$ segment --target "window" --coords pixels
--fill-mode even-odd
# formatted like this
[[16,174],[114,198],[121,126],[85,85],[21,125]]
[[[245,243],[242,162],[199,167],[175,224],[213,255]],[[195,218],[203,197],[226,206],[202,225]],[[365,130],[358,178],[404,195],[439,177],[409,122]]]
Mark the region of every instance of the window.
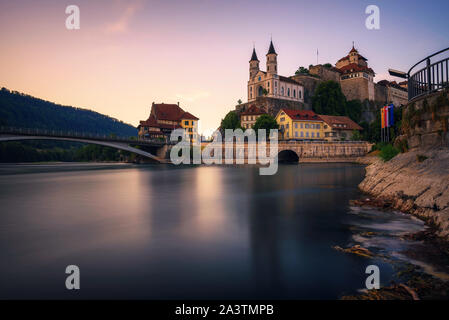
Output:
[[304,137],[304,132],[302,130],[300,133],[300,137]]
[[314,138],[314,132],[312,132],[311,135],[312,138]]
[[267,82],[268,89],[270,86],[270,82]]
[[287,91],[287,95],[289,98],[290,94],[290,88],[288,88]]
[[317,132],[317,138],[320,138],[320,134],[321,133]]
[[259,75],[258,80],[259,81],[261,81],[261,77]]
[[299,132],[295,131],[295,137],[298,137],[298,133]]
[[284,93],[284,87],[281,87],[281,94],[283,97]]
[[301,123],[300,126],[301,129],[303,129],[303,123]]
[[320,124],[317,124],[316,127],[318,129],[320,129]]
[[289,133],[288,130],[286,134],[287,138],[289,137]]
[[306,136],[308,139],[309,135],[309,132],[306,132]]
[[308,129],[309,128],[309,124],[305,124],[305,128]]
[[286,126],[287,130],[289,128],[289,124],[287,122]]
[[285,117],[281,117],[280,120],[282,122],[286,121],[285,120]]
[[185,121],[185,123],[184,121],[185,125],[189,125],[189,121]]
[[297,130],[298,126],[298,123],[295,123],[295,127]]
[[300,89],[298,92],[298,98],[301,99],[302,97],[302,92]]
[[293,90],[293,97],[296,98],[296,90]]
[[275,82],[275,87],[277,87],[277,82]]

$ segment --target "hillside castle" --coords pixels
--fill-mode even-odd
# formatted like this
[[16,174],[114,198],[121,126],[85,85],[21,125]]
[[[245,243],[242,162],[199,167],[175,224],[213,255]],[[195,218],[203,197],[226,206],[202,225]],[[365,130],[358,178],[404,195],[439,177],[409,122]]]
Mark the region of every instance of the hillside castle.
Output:
[[322,82],[331,80],[339,83],[347,100],[359,100],[367,106],[388,104],[393,103],[396,107],[407,103],[407,87],[406,83],[399,84],[385,80],[375,83],[374,79],[375,73],[368,65],[368,59],[360,54],[354,45],[347,55],[337,61],[335,66],[328,65],[311,65],[307,71],[289,77],[278,75],[278,55],[271,40],[266,57],[266,71],[260,70],[257,54],[254,47],[249,64],[249,79],[247,85],[248,102],[236,106],[236,110],[240,114],[249,110],[252,105],[274,116],[282,109],[301,110],[310,110],[312,106],[312,98],[316,88]]

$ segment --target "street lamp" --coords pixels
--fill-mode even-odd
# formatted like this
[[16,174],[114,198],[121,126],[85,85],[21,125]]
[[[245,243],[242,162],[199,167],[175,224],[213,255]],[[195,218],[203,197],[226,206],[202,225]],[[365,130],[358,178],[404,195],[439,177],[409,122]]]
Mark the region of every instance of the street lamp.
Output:
[[390,75],[393,76],[401,78],[407,79],[407,73],[400,71],[392,69],[390,69],[388,70]]

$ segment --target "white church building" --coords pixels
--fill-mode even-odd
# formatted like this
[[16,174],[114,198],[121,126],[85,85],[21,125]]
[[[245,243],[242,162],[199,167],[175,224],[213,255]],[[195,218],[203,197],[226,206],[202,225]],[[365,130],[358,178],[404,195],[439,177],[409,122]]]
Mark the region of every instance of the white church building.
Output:
[[254,47],[250,62],[250,67],[249,71],[248,92],[248,102],[256,101],[258,97],[265,97],[300,102],[304,102],[304,89],[302,85],[291,78],[282,76],[277,74],[278,69],[277,60],[277,54],[274,48],[273,42],[271,40],[268,52],[266,55],[266,71],[260,70],[257,55]]

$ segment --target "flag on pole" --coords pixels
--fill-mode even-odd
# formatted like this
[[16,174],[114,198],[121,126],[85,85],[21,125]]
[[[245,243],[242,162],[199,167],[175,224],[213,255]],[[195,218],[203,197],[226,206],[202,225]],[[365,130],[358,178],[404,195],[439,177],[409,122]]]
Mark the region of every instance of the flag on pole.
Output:
[[385,122],[384,111],[384,107],[382,107],[381,110],[381,127],[382,129],[385,128]]
[[394,105],[392,104],[390,104],[389,120],[389,124],[390,126],[394,126]]
[[388,118],[388,110],[389,112],[388,106],[385,106],[384,109],[384,125],[387,129],[389,127]]

